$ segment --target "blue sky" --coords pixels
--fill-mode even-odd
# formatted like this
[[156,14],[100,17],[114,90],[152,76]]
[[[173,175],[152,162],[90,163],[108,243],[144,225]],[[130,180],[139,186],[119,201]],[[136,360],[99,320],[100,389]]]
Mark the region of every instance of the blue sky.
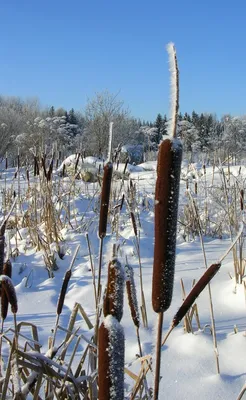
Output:
[[0,27],[0,94],[27,97],[39,97],[42,105],[80,109],[85,106],[87,98],[106,89],[113,93],[119,92],[119,98],[123,100],[134,116],[153,121],[158,113],[168,113],[169,91],[168,61],[165,45],[172,40],[176,46],[180,71],[180,110],[190,112],[194,109],[198,112],[213,112],[220,116],[226,113],[234,115],[246,114],[246,25],[245,21],[246,9],[246,0],[223,1],[219,0],[201,2],[192,0],[169,2],[162,0],[142,1],[126,0],[122,1],[114,0],[73,0],[69,1],[45,0],[1,0],[0,5],[1,22]]

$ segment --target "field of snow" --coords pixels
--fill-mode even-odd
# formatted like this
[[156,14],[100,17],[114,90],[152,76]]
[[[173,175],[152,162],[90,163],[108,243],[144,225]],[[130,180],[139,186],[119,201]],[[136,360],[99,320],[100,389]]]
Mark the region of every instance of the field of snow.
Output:
[[[200,330],[194,318],[192,322],[193,333],[185,333],[182,321],[173,331],[162,349],[161,366],[160,399],[187,400],[198,398],[204,400],[236,400],[246,379],[245,356],[245,346],[246,314],[244,285],[235,285],[232,251],[224,260],[220,270],[211,283],[219,356],[220,374],[217,373],[213,343],[209,305],[208,289],[206,288],[197,300]],[[48,339],[53,334],[56,318],[56,306],[65,271],[69,266],[76,248],[80,245],[72,270],[72,274],[65,299],[65,305],[59,321],[60,326],[67,327],[71,312],[76,302],[81,304],[93,326],[96,316],[93,280],[86,237],[87,232],[90,241],[95,271],[97,276],[99,248],[98,229],[99,195],[100,189],[96,183],[84,183],[79,180],[75,182],[77,193],[75,197],[67,199],[70,203],[70,223],[63,227],[60,233],[65,253],[63,260],[56,256],[57,270],[53,272],[54,278],[49,278],[44,262],[42,250],[38,251],[33,245],[27,228],[20,228],[17,234],[9,233],[12,253],[18,247],[18,253],[15,258],[11,258],[13,266],[13,280],[17,293],[19,309],[16,322],[24,321],[37,325],[42,354],[48,350]],[[143,283],[147,312],[148,328],[140,327],[140,338],[144,355],[151,355],[155,357],[155,338],[157,315],[153,312],[151,301],[154,231],[154,197],[156,173],[156,162],[148,162],[136,167],[128,166],[129,177],[136,186],[136,204],[137,226],[140,232],[140,253],[143,276]],[[194,279],[198,280],[205,270],[203,254],[199,237],[185,234],[180,223],[177,238],[177,248],[175,281],[173,299],[170,309],[165,313],[163,336],[169,328],[172,318],[182,302],[181,277],[187,294]],[[128,208],[125,204],[119,216],[119,232],[112,232],[110,224],[104,243],[102,274],[103,291],[107,276],[107,267],[112,255],[113,243],[119,245],[118,257],[123,266],[127,260],[134,270],[139,305],[141,304],[139,278],[139,263],[135,236],[132,226]],[[221,186],[221,182],[218,169],[208,166],[204,176],[202,168],[196,165],[189,171],[185,164],[181,175],[185,179],[189,177],[190,190],[197,201],[202,219],[204,198],[215,213],[214,218],[226,218],[222,211],[217,210],[212,198],[206,197],[204,179],[207,185]],[[125,333],[125,363],[127,368],[137,375],[142,367],[138,360],[139,350],[135,328],[132,322],[128,304],[125,296],[124,314],[121,322]],[[231,244],[229,233],[222,230],[220,234],[208,235],[203,238],[208,265],[218,261]],[[74,326],[89,342],[93,335],[93,328],[89,329],[86,320],[79,316]],[[14,180],[14,169],[1,172],[1,189],[18,185]],[[180,191],[180,211],[190,199],[186,192],[186,180],[182,179]],[[125,398],[130,398],[130,394],[135,382],[130,376],[125,374]],[[78,362],[87,344],[86,340],[82,339],[77,350],[74,363]],[[57,346],[64,340],[65,333],[58,328],[56,339]],[[10,311],[4,325],[4,330],[13,325],[13,317]],[[56,183],[60,179],[69,186],[71,178],[59,178],[55,173],[53,178]],[[20,185],[23,192],[28,187],[22,172]],[[149,387],[153,387],[153,372],[149,371],[147,378]],[[129,181],[123,181],[121,191],[127,195]],[[239,177],[239,167],[231,167],[231,173]],[[6,343],[3,348],[3,358],[5,362],[8,351]],[[241,168],[240,173],[243,183],[246,176],[245,168]],[[198,194],[194,194],[194,178],[198,183]],[[96,159],[86,159],[87,163],[93,163],[98,167]],[[22,334],[30,335],[28,328],[24,328]],[[110,220],[114,219],[114,211],[111,210]],[[123,166],[119,165],[119,170],[123,171]]]

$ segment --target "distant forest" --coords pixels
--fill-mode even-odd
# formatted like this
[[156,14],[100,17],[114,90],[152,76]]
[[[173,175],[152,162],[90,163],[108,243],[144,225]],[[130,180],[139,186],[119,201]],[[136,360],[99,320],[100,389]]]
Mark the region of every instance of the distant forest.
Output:
[[[128,109],[124,107],[124,102],[118,99],[117,95],[105,91],[96,94],[94,98],[89,99],[83,111],[77,111],[72,108],[68,110],[52,106],[48,108],[42,108],[37,99],[25,100],[18,97],[12,97],[0,96],[0,138],[1,142],[0,157],[4,158],[7,153],[10,158],[15,158],[18,151],[25,157],[33,153],[42,152],[45,148],[48,152],[57,151],[63,151],[65,155],[78,151],[86,151],[86,155],[95,155],[104,157],[107,153],[109,123],[113,121],[113,147],[142,144],[144,152],[155,153],[163,136],[167,134],[168,119],[166,114],[157,113],[155,121],[146,121],[138,119],[132,116]],[[215,114],[198,113],[193,110],[192,114],[180,113],[178,117],[178,135],[183,141],[184,150],[192,159],[201,154],[223,160],[229,157],[241,157],[246,147],[246,116],[239,117],[227,115],[218,120]]]

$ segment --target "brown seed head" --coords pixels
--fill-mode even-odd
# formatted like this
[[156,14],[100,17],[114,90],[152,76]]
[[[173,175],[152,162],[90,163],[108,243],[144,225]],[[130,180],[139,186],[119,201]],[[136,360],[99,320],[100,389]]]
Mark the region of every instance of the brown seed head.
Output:
[[155,198],[155,234],[154,257],[153,273],[152,294],[152,303],[154,311],[158,313],[166,311],[171,304],[173,288],[175,263],[176,239],[177,217],[178,211],[179,189],[182,154],[182,146],[180,141],[168,138],[163,141],[160,146],[159,151],[157,169],[157,176]]
[[104,238],[106,236],[107,226],[108,211],[110,198],[110,193],[113,167],[112,163],[108,162],[104,167],[104,172],[102,185],[101,202],[100,209],[99,230],[99,236],[100,238]]

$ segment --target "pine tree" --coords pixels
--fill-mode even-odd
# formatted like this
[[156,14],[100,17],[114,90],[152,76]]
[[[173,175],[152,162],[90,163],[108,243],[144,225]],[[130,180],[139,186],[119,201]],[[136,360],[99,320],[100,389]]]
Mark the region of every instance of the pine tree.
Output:
[[155,127],[157,128],[157,143],[159,143],[162,137],[163,133],[163,121],[162,117],[160,113],[158,113],[155,123]]
[[48,113],[49,115],[49,117],[53,118],[55,115],[55,110],[54,106],[51,106]]
[[70,124],[74,124],[75,125],[77,124],[77,120],[74,109],[73,108],[68,112],[68,116],[67,119]]

